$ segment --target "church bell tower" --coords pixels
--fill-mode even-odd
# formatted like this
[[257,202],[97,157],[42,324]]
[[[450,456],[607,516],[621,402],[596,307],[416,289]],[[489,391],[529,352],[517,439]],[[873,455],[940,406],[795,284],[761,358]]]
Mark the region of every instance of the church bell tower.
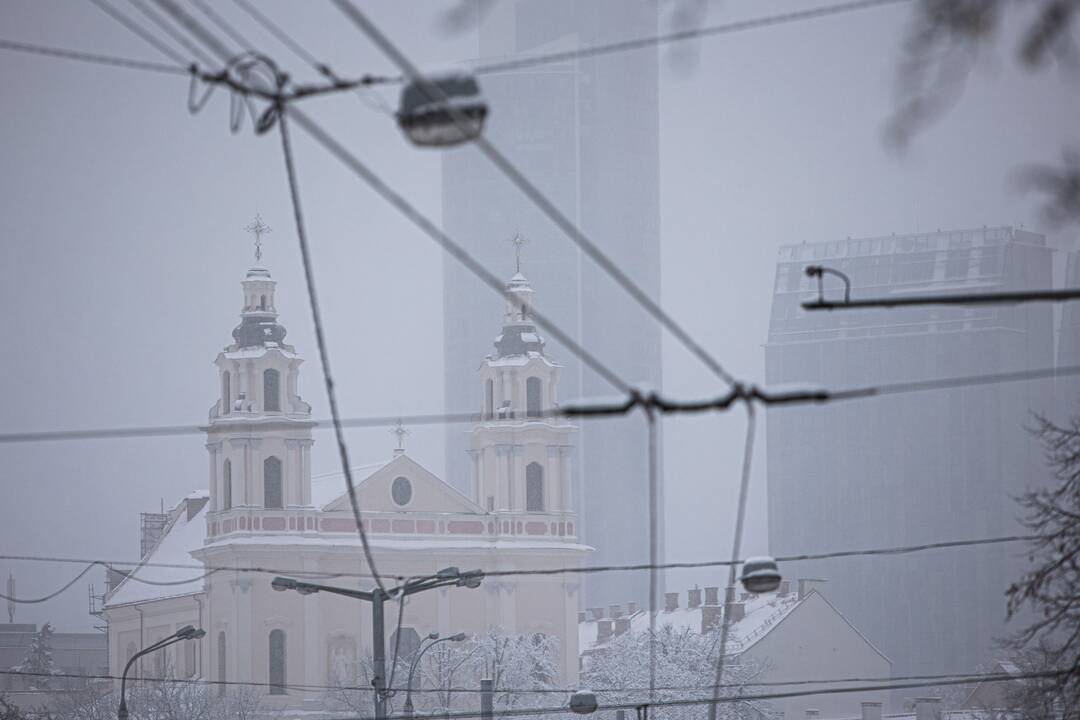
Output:
[[[545,354],[545,344],[533,321],[534,290],[521,272],[519,255],[517,271],[506,285],[507,299],[501,333],[494,339],[495,353],[486,358],[480,367],[481,420],[470,432],[469,450],[472,472],[471,485],[473,500],[490,512],[566,514],[573,512],[572,455],[575,426],[551,414],[558,406],[557,393],[560,365]],[[520,239],[514,240],[520,253]]]
[[210,536],[249,532],[284,530],[286,510],[311,506],[310,456],[312,420],[310,406],[297,393],[299,370],[302,360],[285,341],[286,329],[279,323],[275,300],[276,282],[261,261],[261,236],[270,230],[258,220],[248,229],[256,235],[256,259],[242,280],[243,298],[240,323],[232,332],[233,341],[215,358],[219,379],[220,397],[210,409],[206,444],[210,457],[211,514],[208,518]]

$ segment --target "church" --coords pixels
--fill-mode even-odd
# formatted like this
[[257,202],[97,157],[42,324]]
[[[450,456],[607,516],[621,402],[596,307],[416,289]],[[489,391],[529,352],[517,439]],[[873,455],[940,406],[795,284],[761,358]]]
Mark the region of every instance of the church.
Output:
[[[371,655],[371,604],[326,593],[274,592],[270,581],[279,574],[352,589],[373,588],[341,472],[313,479],[309,463],[316,421],[298,391],[302,358],[286,340],[275,303],[275,282],[258,256],[243,280],[242,320],[215,361],[220,396],[213,402],[205,429],[208,458],[207,489],[190,493],[169,512],[138,566],[105,595],[102,615],[108,626],[110,672],[118,676],[135,652],[190,624],[207,632],[201,640],[180,643],[142,658],[132,674],[258,683],[270,707],[312,707],[324,692],[295,686],[329,687],[355,675],[356,664]],[[573,471],[575,426],[546,412],[557,406],[560,365],[547,355],[532,318],[534,291],[519,270],[508,283],[506,308],[494,353],[483,359],[476,379],[477,421],[468,431],[471,495],[467,497],[411,459],[399,443],[390,460],[352,469],[363,522],[379,573],[389,578],[427,576],[447,567],[494,572],[580,566],[591,549],[579,542]],[[397,602],[386,602],[387,649],[392,652],[396,640],[407,656],[428,633],[481,635],[494,628],[510,633],[544,634],[558,642],[561,683],[574,684],[578,671],[578,578],[574,573],[485,577],[479,588],[445,587],[409,597],[399,624]]]

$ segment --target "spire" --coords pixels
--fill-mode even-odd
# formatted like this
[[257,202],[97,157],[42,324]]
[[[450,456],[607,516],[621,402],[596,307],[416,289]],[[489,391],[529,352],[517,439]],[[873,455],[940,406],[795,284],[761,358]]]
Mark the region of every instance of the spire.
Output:
[[274,302],[276,284],[267,268],[261,264],[262,256],[262,237],[271,232],[271,228],[263,223],[261,216],[257,214],[254,222],[244,229],[255,237],[255,264],[249,268],[242,283],[244,299],[241,315],[241,323],[232,333],[238,348],[276,346],[286,347],[283,342],[287,330],[277,322],[278,315]]
[[405,428],[401,419],[399,418],[395,427],[390,430],[390,433],[396,436],[397,446],[394,451],[395,457],[405,453],[404,442],[405,444],[405,437],[411,434],[411,431]]
[[502,333],[494,340],[498,358],[516,355],[524,355],[535,352],[542,355],[544,351],[544,342],[537,332],[533,322],[532,313],[535,293],[528,280],[521,272],[521,249],[526,240],[517,232],[510,241],[515,245],[515,273],[505,286],[507,303],[504,315]]
[[262,222],[260,214],[256,213],[255,221],[244,229],[255,236],[255,265],[259,267],[262,257],[262,243],[261,239],[262,235],[271,233],[273,229]]

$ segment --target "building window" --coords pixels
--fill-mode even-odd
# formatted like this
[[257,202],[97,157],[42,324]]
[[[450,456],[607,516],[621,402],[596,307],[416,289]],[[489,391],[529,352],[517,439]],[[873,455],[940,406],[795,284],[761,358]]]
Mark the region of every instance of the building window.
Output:
[[260,298],[260,304],[259,306],[261,310],[265,310],[267,307],[266,295],[261,295]]
[[538,463],[534,462],[527,465],[526,470],[526,510],[532,512],[543,512],[544,506],[543,467]]
[[230,414],[232,402],[231,399],[231,374],[227,371],[222,374],[222,414]]
[[492,419],[494,412],[494,383],[492,379],[485,380],[485,397],[484,414],[486,419]]
[[286,694],[286,637],[284,631],[276,629],[269,633],[269,695],[281,695]]
[[226,668],[226,639],[225,632],[222,631],[218,633],[217,662],[218,666],[217,671],[217,678],[219,682],[218,691],[218,695],[222,696],[225,694],[227,677]]
[[392,482],[391,491],[392,498],[397,505],[404,506],[408,504],[412,497],[412,490],[411,483],[406,477],[398,477]]
[[264,462],[264,508],[269,509],[283,509],[282,465],[280,460],[275,457],[269,457]]
[[391,652],[396,647],[398,651],[398,658],[411,659],[419,648],[421,643],[420,637],[417,631],[411,627],[402,627],[400,630],[400,645],[398,645],[398,631],[395,630],[391,635],[389,645]]
[[529,377],[526,381],[526,413],[527,417],[537,418],[541,416],[542,410],[542,401],[541,397],[542,385],[542,381],[537,377]]
[[225,459],[223,466],[222,497],[222,510],[228,510],[232,508],[232,488],[231,465],[231,460]]
[[281,406],[280,399],[280,374],[277,370],[271,369],[266,369],[263,374],[263,403],[265,411],[280,411]]

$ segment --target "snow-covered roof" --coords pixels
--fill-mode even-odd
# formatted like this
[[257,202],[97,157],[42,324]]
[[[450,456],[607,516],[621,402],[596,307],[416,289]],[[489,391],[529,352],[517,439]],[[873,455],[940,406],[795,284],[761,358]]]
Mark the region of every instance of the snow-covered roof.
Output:
[[[744,602],[744,616],[729,627],[728,646],[732,653],[743,652],[762,638],[785,617],[802,602],[794,592],[781,595],[775,592],[750,596]],[[656,612],[656,625],[658,630],[668,625],[675,630],[687,629],[695,633],[702,633],[703,605],[695,608],[681,607],[671,611],[661,609]],[[600,648],[603,644],[597,644],[598,622],[591,618],[578,624],[579,640],[579,649],[583,652]],[[640,610],[629,617],[630,623],[629,633],[649,632],[649,610]]]
[[[428,539],[388,538],[377,535],[369,535],[368,544],[373,549],[414,551],[421,550],[541,550],[545,551],[560,550],[579,552],[590,552],[592,547],[572,542],[542,541],[529,538],[519,538],[479,539],[475,538],[461,539],[446,535],[438,539]],[[283,534],[279,535],[259,535],[237,539],[227,537],[215,542],[204,545],[200,542],[197,547],[212,549],[236,544],[253,545],[310,547],[315,546],[342,548],[361,547],[361,541],[358,535],[351,535],[328,537],[316,537]]]
[[199,490],[191,493],[170,512],[170,520],[157,543],[141,562],[105,599],[105,607],[109,607],[200,593],[205,583],[201,572],[190,567],[162,567],[159,565],[191,565],[195,563],[190,551],[202,546],[206,531],[205,515],[210,503],[204,502],[195,515],[189,519],[187,509],[189,501],[208,500],[209,494],[207,490]]

